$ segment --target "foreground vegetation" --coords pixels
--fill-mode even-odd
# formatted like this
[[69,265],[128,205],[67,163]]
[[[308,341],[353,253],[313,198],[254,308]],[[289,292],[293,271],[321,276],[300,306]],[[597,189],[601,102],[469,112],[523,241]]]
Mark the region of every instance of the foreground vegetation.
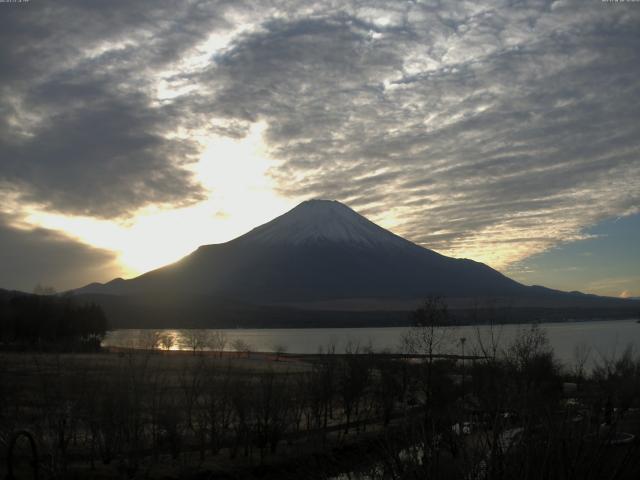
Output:
[[5,353],[0,360],[0,453],[11,458],[0,475],[4,477],[10,467],[16,478],[29,478],[36,466],[40,478],[204,478],[477,479],[615,479],[637,478],[640,471],[640,360],[628,350],[616,358],[602,359],[591,371],[586,368],[588,349],[577,349],[575,364],[561,369],[553,357],[544,332],[535,326],[524,329],[510,345],[500,344],[500,328],[479,331],[470,356],[457,358],[436,356],[445,342],[460,342],[463,348],[467,339],[451,338],[451,330],[439,328],[447,312],[438,300],[429,301],[415,314],[415,326],[405,339],[406,356],[376,353],[351,345],[344,354],[337,354],[331,346],[311,358],[280,354],[260,357],[242,350],[226,355],[194,347],[190,353],[153,350],[87,354]]
[[60,295],[49,294],[43,295],[14,292],[0,292],[0,348],[5,350],[96,351],[100,349],[100,344],[108,328],[108,322],[101,308],[93,303],[82,302],[69,295]]

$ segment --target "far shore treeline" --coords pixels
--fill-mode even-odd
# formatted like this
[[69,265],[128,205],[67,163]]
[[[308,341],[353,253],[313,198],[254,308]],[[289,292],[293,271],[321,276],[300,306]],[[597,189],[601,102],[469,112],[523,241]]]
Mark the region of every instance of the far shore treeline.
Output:
[[1,292],[0,297],[0,347],[4,349],[79,350],[87,351],[97,350],[109,327],[107,319],[101,307],[95,303],[82,301],[69,295],[48,295],[28,294],[20,292]]

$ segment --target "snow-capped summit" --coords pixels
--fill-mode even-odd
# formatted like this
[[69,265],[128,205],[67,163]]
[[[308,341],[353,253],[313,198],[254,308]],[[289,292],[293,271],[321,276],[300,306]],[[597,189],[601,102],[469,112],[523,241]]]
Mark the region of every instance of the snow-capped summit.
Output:
[[268,245],[300,245],[324,243],[336,243],[356,245],[371,247],[387,247],[391,246],[405,248],[414,245],[408,241],[375,224],[345,205],[335,200],[309,200],[300,204],[288,212],[268,223],[260,226],[252,230],[238,239],[238,242]]

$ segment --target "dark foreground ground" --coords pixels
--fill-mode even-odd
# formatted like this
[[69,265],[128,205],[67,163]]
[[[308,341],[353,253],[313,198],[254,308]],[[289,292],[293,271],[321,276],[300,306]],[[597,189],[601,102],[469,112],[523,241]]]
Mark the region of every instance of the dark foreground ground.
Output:
[[33,478],[35,464],[39,478],[260,479],[381,479],[430,478],[633,479],[640,477],[640,361],[624,355],[589,376],[579,371],[560,371],[547,350],[532,337],[503,349],[503,354],[464,360],[426,358],[413,360],[354,351],[344,355],[318,355],[302,359],[284,355],[172,353],[133,351],[87,354],[0,353],[0,456],[0,478],[6,478],[10,468],[16,478]]

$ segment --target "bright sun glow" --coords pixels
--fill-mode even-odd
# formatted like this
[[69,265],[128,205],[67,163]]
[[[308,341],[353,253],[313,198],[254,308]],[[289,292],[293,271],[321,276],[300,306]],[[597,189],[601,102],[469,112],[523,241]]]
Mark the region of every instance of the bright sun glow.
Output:
[[262,140],[263,124],[256,124],[245,138],[237,139],[215,136],[199,137],[203,148],[200,161],[192,167],[199,182],[210,192],[208,198],[197,204],[179,209],[143,208],[127,221],[109,221],[83,217],[54,214],[35,209],[28,212],[23,220],[29,224],[61,231],[88,244],[117,252],[123,268],[123,275],[130,277],[173,262],[186,255],[202,244],[225,242],[283,213],[296,203],[292,200],[284,199],[275,193],[271,180],[267,175],[267,170],[273,163],[266,154]]

